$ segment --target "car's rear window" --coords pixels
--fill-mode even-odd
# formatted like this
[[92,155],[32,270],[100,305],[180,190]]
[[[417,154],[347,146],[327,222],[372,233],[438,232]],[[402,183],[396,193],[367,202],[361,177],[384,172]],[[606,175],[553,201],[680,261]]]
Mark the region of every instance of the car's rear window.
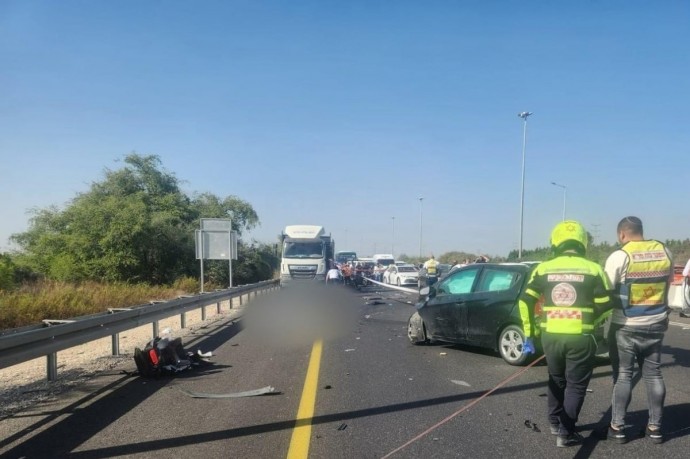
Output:
[[477,292],[492,292],[509,290],[516,284],[520,277],[521,273],[517,272],[487,268],[482,272],[482,277],[476,289]]

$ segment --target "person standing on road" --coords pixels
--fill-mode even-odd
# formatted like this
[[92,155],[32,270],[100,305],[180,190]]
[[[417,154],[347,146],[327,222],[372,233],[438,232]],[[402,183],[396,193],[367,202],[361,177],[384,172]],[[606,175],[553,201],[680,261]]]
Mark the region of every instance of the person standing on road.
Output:
[[690,258],[686,264],[682,272],[683,280],[683,286],[682,284],[683,291],[683,306],[681,312],[679,313],[680,317],[686,318],[690,318],[690,304],[688,301],[688,291],[686,290],[690,288]]
[[344,264],[342,268],[341,268],[343,279],[343,283],[346,285],[350,285],[351,281],[351,277],[353,273],[352,267],[349,261],[348,263]]
[[327,272],[326,279],[326,284],[338,284],[340,279],[340,271],[333,265],[329,271]]
[[383,274],[385,270],[385,268],[381,263],[377,263],[374,269],[374,279],[379,282],[382,282],[383,278]]
[[621,248],[613,252],[606,261],[605,271],[613,288],[614,310],[608,336],[614,383],[612,399],[612,418],[608,433],[609,438],[622,443],[628,441],[624,429],[626,412],[631,398],[633,368],[636,360],[646,384],[649,416],[645,434],[655,443],[662,443],[662,413],[666,390],[661,371],[660,357],[663,338],[669,323],[668,291],[673,278],[673,265],[671,252],[659,241],[644,239],[642,222],[638,217],[630,216],[621,220],[617,227],[617,235]]
[[426,261],[423,265],[423,267],[426,271],[427,279],[427,285],[430,286],[436,283],[438,276],[438,263],[435,258],[433,254],[430,259]]
[[[599,265],[585,258],[588,239],[586,231],[580,223],[571,220],[561,222],[553,229],[550,240],[555,257],[538,265],[534,270],[519,301],[519,308],[526,339],[522,351],[531,354],[535,352],[533,337],[541,333],[541,340],[548,367],[548,413],[551,434],[557,435],[556,445],[560,447],[574,446],[583,442],[583,438],[576,430],[576,425],[593,371],[597,343],[592,333],[596,324],[602,320],[611,306],[608,292],[610,288],[605,274]],[[540,319],[534,320],[534,306],[543,295],[544,301]]]

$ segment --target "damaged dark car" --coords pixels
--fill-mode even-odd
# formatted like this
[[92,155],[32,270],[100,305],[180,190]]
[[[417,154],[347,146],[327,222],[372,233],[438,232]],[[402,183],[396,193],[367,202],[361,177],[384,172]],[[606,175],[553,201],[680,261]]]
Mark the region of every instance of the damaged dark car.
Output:
[[[413,344],[423,344],[434,341],[475,346],[495,350],[510,365],[525,365],[531,357],[523,353],[524,336],[518,303],[519,297],[526,285],[531,273],[538,263],[532,262],[524,263],[485,263],[469,265],[453,272],[433,286],[423,288],[420,292],[420,299],[416,306],[417,311],[410,317],[408,324],[408,337]],[[599,327],[594,334],[600,345],[600,354],[606,353],[603,327]],[[540,304],[535,312],[539,314]]]

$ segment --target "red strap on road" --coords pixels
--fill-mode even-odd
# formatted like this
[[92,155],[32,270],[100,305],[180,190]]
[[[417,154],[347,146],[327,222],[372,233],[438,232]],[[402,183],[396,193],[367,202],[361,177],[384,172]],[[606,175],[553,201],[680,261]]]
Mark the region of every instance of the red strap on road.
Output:
[[544,359],[545,355],[542,355],[524,368],[505,379],[496,386],[460,409],[437,423],[399,447],[386,454],[382,459],[386,459],[405,448],[455,417],[462,413],[506,384],[519,376],[537,363]]

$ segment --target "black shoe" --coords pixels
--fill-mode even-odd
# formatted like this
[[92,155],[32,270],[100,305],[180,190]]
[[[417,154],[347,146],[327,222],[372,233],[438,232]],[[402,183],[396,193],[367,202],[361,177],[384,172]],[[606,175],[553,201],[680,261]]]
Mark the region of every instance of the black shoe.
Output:
[[627,438],[626,436],[623,428],[621,428],[617,430],[610,426],[609,425],[607,437],[610,441],[611,440],[615,441],[620,444],[623,444],[627,442]]
[[567,447],[579,445],[584,442],[584,438],[578,433],[574,432],[569,435],[565,436],[558,435],[556,445],[558,447]]
[[646,435],[653,443],[658,444],[662,443],[664,439],[662,433],[660,429],[652,430],[651,430],[649,426],[647,426],[646,431]]

